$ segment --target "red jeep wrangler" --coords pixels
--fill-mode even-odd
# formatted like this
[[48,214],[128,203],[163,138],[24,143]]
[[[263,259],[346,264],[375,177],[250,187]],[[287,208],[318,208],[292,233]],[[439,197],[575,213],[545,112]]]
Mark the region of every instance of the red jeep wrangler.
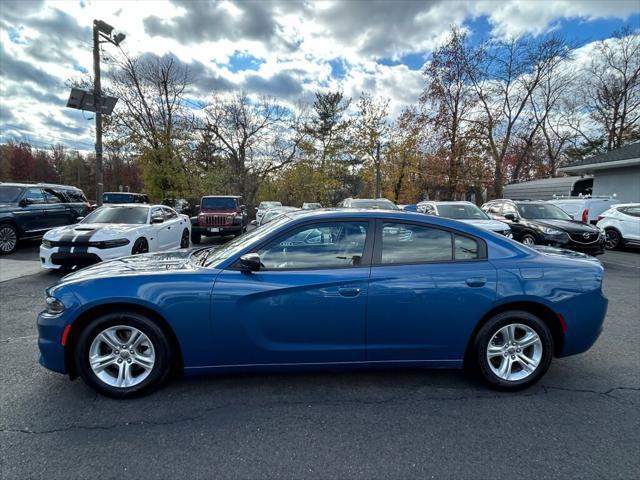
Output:
[[191,217],[192,228],[191,235],[191,239],[194,244],[199,244],[202,236],[219,236],[232,235],[237,236],[245,232],[247,227],[247,219],[246,206],[242,204],[240,196],[205,196],[201,199],[199,212],[197,216]]

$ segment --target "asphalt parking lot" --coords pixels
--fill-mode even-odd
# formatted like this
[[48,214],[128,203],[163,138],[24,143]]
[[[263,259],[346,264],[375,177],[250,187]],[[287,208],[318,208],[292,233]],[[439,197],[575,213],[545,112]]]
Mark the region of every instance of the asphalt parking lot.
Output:
[[531,389],[513,395],[488,390],[460,372],[405,370],[343,373],[270,374],[223,376],[177,380],[149,397],[122,402],[100,397],[82,383],[45,370],[38,365],[35,318],[43,306],[43,290],[61,276],[35,268],[37,246],[33,244],[0,261],[6,279],[0,283],[0,478],[344,478],[621,478],[638,478],[640,464],[640,252],[608,252],[600,258],[606,267],[605,290],[610,302],[604,332],[594,347],[583,355],[555,360],[545,378]]

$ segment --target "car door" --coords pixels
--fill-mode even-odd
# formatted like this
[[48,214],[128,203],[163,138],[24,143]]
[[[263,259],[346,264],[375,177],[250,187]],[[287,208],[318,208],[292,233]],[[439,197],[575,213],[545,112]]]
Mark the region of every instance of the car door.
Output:
[[302,364],[356,362],[365,361],[365,312],[372,246],[371,223],[367,220],[346,221],[316,222],[295,227],[254,249],[260,256],[263,267],[258,271],[249,273],[233,267],[225,270],[217,277],[212,296],[212,355],[216,365],[268,364]]
[[168,230],[164,213],[161,207],[153,207],[150,216],[153,235],[156,240],[156,251],[163,251],[170,248],[171,240],[171,230]]
[[69,225],[75,223],[75,218],[73,218],[72,211],[67,204],[67,200],[61,191],[51,188],[42,188],[47,205],[46,204],[45,215],[47,226],[49,228],[54,228],[60,226]]
[[618,209],[621,214],[619,217],[620,218],[623,231],[622,233],[625,240],[630,239],[638,241],[640,238],[640,206],[628,206],[626,207],[622,207]]
[[162,207],[164,213],[165,221],[164,225],[167,231],[168,247],[166,248],[178,248],[180,245],[182,232],[181,223],[181,219],[173,209],[165,207]]
[[44,194],[41,188],[28,188],[25,192],[15,212],[17,222],[22,231],[27,235],[38,235],[43,233],[50,228],[46,215],[47,205]]
[[378,222],[367,304],[367,361],[435,361],[456,362],[462,359],[467,342],[476,323],[490,309],[496,294],[496,270],[487,259],[487,245],[482,239],[439,227],[407,222]]

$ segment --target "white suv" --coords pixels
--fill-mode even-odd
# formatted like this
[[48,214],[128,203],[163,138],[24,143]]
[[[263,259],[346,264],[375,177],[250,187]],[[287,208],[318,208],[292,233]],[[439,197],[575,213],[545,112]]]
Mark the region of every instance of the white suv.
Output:
[[604,212],[598,217],[597,226],[606,232],[606,241],[605,245],[607,249],[615,249],[625,245],[631,245],[640,246],[640,203],[632,203],[628,204],[618,204]]
[[587,196],[583,197],[574,197],[558,198],[546,201],[557,206],[569,214],[575,220],[581,221],[584,223],[596,224],[600,214],[620,202],[614,198],[610,197],[596,197]]

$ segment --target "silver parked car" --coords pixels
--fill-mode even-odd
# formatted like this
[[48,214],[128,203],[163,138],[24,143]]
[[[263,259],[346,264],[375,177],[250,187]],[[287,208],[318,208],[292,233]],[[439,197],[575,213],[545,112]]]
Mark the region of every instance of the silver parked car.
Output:
[[512,239],[512,233],[510,227],[506,223],[491,219],[489,216],[473,203],[465,201],[424,201],[417,204],[417,212],[449,218],[457,220],[483,228],[503,235]]

